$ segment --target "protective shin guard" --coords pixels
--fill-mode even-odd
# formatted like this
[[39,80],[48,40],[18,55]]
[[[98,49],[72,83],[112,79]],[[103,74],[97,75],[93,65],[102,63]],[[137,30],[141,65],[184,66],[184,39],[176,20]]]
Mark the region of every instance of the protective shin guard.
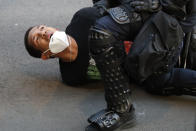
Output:
[[125,74],[124,71],[121,66],[121,60],[119,51],[115,48],[114,44],[116,43],[116,39],[109,33],[103,30],[97,29],[98,28],[93,28],[91,29],[90,38],[90,50],[93,58],[95,59],[96,65],[100,72],[104,83],[105,89],[105,97],[107,104],[107,109],[99,112],[93,115],[88,119],[89,123],[91,123],[86,129],[86,131],[90,131],[93,130],[89,128],[99,129],[97,130],[100,131],[112,131],[118,128],[121,128],[127,126],[127,128],[134,125],[132,124],[135,123],[134,107],[133,107],[130,99],[131,91],[129,87],[129,84],[128,79]]
[[98,28],[93,28],[92,30],[91,28],[90,40],[91,46],[90,44],[90,49],[92,56],[95,60],[97,66],[101,74],[105,87],[105,97],[107,104],[109,110],[112,110],[117,112],[120,113],[128,112],[131,106],[130,97],[131,89],[130,91],[128,80],[121,66],[121,58],[120,58],[118,49],[114,49],[114,44],[117,40],[109,33],[103,30],[97,29]]

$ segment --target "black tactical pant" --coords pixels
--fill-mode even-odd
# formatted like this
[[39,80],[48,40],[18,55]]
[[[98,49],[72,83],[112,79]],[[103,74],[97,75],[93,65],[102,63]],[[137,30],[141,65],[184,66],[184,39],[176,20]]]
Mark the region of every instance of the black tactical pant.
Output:
[[189,95],[196,96],[196,71],[188,69],[178,68],[173,68],[171,72],[167,73],[157,76],[155,75],[148,78],[145,82],[145,83],[147,87],[146,89],[151,93],[159,95]]
[[[147,79],[144,83],[147,88],[147,90],[152,91],[155,89],[155,91],[161,91],[162,93],[162,89],[172,86],[177,88],[181,89],[185,87],[190,89],[190,92],[192,92],[192,88],[194,87],[196,88],[196,71],[187,69],[179,68],[173,68],[172,71],[161,75],[154,75]],[[140,22],[129,24],[119,24],[114,21],[110,16],[106,16],[102,18],[101,18],[96,22],[95,26],[110,31],[116,38],[120,38],[122,40],[130,40],[132,41],[139,31],[142,26],[142,23]],[[192,94],[186,93],[184,93],[180,91],[181,94],[185,94],[190,95]],[[124,70],[132,70],[132,69],[125,66],[125,67],[129,68]],[[126,58],[125,59],[129,57],[129,53]],[[193,89],[193,93],[194,91],[195,89]]]

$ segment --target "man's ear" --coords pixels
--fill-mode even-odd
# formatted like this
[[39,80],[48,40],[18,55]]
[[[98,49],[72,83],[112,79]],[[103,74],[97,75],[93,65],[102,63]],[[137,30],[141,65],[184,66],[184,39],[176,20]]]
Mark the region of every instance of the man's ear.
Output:
[[41,58],[42,60],[46,60],[50,58],[49,54],[43,53],[42,52]]

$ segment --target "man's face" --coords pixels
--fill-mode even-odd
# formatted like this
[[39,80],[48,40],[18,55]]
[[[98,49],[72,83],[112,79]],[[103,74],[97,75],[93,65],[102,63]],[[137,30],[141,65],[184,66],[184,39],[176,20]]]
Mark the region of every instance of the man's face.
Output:
[[50,38],[54,33],[57,29],[50,27],[48,27],[44,25],[41,25],[33,27],[29,33],[28,39],[28,43],[33,47],[38,50],[43,52],[44,51],[48,49],[49,48],[49,44]]

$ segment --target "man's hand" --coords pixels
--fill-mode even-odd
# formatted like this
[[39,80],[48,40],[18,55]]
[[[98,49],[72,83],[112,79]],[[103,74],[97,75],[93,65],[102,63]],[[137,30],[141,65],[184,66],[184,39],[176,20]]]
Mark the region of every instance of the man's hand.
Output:
[[99,11],[101,16],[102,14],[102,16],[105,15],[107,13],[107,9],[109,5],[108,6],[108,1],[106,0],[93,0],[98,2],[95,2],[93,6],[97,8]]
[[137,0],[130,2],[130,5],[136,10],[134,11],[141,12],[143,11],[148,12],[155,12],[159,11],[161,6],[160,7],[160,3],[159,0]]

